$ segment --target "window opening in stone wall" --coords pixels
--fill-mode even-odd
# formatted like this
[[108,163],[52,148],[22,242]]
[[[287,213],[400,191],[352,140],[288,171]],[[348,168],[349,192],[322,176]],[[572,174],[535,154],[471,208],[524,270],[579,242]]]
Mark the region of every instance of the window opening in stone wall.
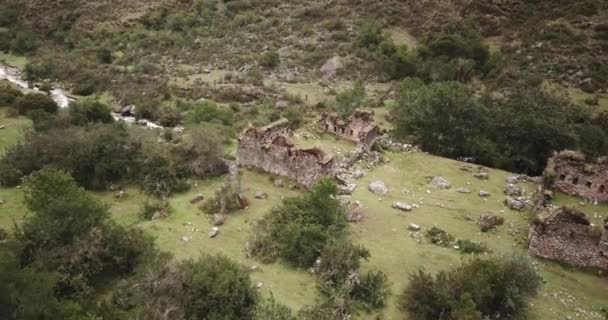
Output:
[[572,183],[572,184],[577,185],[578,183],[578,179],[577,177],[573,178]]
[[586,183],[586,187],[589,188],[593,187],[592,186],[592,182],[591,181],[587,181]]
[[563,174],[559,176],[559,180],[561,181],[565,181],[566,179],[566,175]]

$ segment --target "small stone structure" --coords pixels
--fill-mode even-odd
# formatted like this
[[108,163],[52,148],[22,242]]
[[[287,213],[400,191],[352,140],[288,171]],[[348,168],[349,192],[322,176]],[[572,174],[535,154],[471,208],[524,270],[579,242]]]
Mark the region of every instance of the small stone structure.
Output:
[[545,176],[554,176],[554,188],[562,192],[572,195],[579,196],[591,201],[608,202],[608,158],[601,158],[594,162],[590,162],[586,160],[584,155],[578,152],[568,150],[557,153],[549,160],[545,172]]
[[529,251],[532,255],[544,258],[561,261],[572,266],[597,268],[608,272],[608,222],[603,226],[593,226],[584,213],[564,207],[554,209],[545,208],[537,217],[530,229],[529,240]]
[[348,119],[341,119],[337,114],[323,113],[319,122],[320,125],[324,131],[334,134],[344,139],[352,141],[359,144],[364,151],[369,151],[378,137],[380,133],[378,126],[374,124],[373,113],[369,111],[363,111],[357,110]]
[[321,150],[317,148],[305,149],[296,148],[290,138],[292,133],[288,126],[288,119],[282,119],[261,128],[249,127],[239,136],[236,156],[238,164],[242,166],[252,166],[273,174],[287,177],[294,180],[308,188],[312,187],[316,182],[325,177],[335,177],[336,163],[333,155],[327,155]]

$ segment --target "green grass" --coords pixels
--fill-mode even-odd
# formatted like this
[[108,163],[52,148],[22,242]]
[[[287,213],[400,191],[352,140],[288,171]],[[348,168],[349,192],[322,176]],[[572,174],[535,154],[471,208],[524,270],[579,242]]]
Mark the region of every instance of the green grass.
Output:
[[27,58],[23,56],[18,56],[3,52],[0,52],[0,62],[4,63],[10,66],[23,70],[28,62]]
[[562,206],[566,206],[575,208],[585,213],[590,220],[597,225],[602,225],[604,218],[608,217],[608,204],[605,203],[596,205],[583,200],[581,197],[571,196],[561,192],[555,192],[553,203],[555,205]]
[[5,128],[0,130],[0,155],[4,154],[7,148],[16,143],[22,138],[24,133],[27,129],[31,127],[31,121],[24,117],[18,117],[12,118],[6,117],[7,108],[2,108],[0,111],[0,127],[3,126]]
[[[350,226],[353,241],[367,246],[372,256],[363,268],[378,268],[387,274],[391,283],[391,294],[387,307],[375,313],[360,312],[354,319],[410,319],[397,308],[397,298],[407,283],[410,274],[420,268],[433,272],[451,268],[471,258],[451,248],[444,248],[429,244],[422,236],[419,241],[410,235],[407,226],[413,222],[426,229],[436,225],[458,238],[484,242],[495,255],[524,253],[530,213],[510,211],[502,205],[505,180],[509,173],[489,168],[490,180],[482,181],[471,177],[477,166],[428,155],[422,152],[402,153],[386,153],[389,162],[368,172],[366,176],[357,182],[358,188],[352,197],[365,205],[365,221]],[[271,291],[277,300],[296,310],[313,303],[318,296],[315,278],[304,270],[297,270],[279,262],[267,265],[246,257],[245,248],[255,222],[281,201],[282,197],[294,196],[300,192],[272,186],[269,175],[243,169],[242,184],[251,203],[247,209],[231,214],[215,239],[209,239],[207,234],[212,226],[209,217],[188,201],[201,192],[208,199],[221,184],[223,179],[202,180],[189,192],[173,196],[169,199],[174,210],[167,219],[144,222],[139,216],[145,196],[134,187],[125,188],[128,194],[126,199],[115,199],[112,192],[94,193],[110,206],[113,218],[123,225],[136,225],[151,233],[161,249],[173,253],[176,259],[196,258],[203,253],[222,253],[246,266],[258,265],[259,269],[251,274],[253,280],[263,282],[263,294],[268,295]],[[608,302],[608,282],[604,279],[551,262],[537,260],[538,267],[546,283],[532,305],[532,320],[562,319],[569,315],[573,319],[602,319],[597,311]],[[0,208],[0,227],[10,230],[14,221],[21,221],[26,211],[23,206],[21,189],[0,188],[0,198],[6,201]],[[30,125],[26,119],[1,118],[0,123],[8,126],[0,134],[5,135],[2,149],[18,140],[23,129]],[[475,221],[483,213],[492,213],[505,217],[505,224],[488,233],[481,233]],[[329,135],[323,135],[318,139],[302,141],[303,144],[319,144],[328,150],[347,150],[353,146]],[[385,181],[391,192],[385,197],[374,196],[367,189],[368,182],[379,179]],[[427,184],[426,176],[445,176],[454,186],[448,190],[439,190]],[[390,208],[394,201],[419,204],[420,208],[408,213],[403,213]],[[581,200],[557,193],[555,204],[577,204]],[[595,206],[587,204],[583,208],[586,212],[606,214],[607,205]],[[266,200],[254,199],[253,195],[258,190],[266,192],[269,196]],[[476,195],[480,189],[490,192],[491,196],[485,200]],[[472,194],[460,194],[454,190],[459,187],[468,187]],[[535,185],[525,183],[527,191],[534,191]],[[184,236],[192,238],[187,243],[182,240]]]

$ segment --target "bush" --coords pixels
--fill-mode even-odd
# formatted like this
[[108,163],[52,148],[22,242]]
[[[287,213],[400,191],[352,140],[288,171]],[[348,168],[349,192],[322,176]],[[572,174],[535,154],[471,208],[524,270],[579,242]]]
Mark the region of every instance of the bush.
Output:
[[0,241],[2,241],[8,238],[8,233],[4,228],[0,228]]
[[479,243],[468,240],[457,240],[457,245],[462,253],[473,254],[479,254],[483,253],[488,252],[488,249],[486,245],[482,243]]
[[426,231],[425,235],[429,240],[432,243],[437,245],[446,247],[451,246],[455,239],[452,235],[448,233],[444,230],[437,227],[432,227],[432,228]]
[[455,269],[441,272],[435,276],[421,270],[411,275],[409,283],[400,298],[400,303],[402,310],[406,311],[412,318],[422,320],[430,320],[443,319],[450,320],[490,318],[497,319],[512,319],[520,317],[525,318],[528,300],[537,293],[541,283],[540,278],[529,260],[523,257],[510,257],[506,258],[496,258],[485,260],[476,259]]
[[47,95],[40,93],[30,93],[18,98],[15,102],[15,106],[21,115],[25,115],[29,113],[34,110],[41,110],[48,113],[55,113],[58,109],[57,104]]
[[244,268],[224,256],[219,255],[213,256],[203,255],[197,260],[188,260],[180,263],[175,267],[166,267],[147,279],[139,285],[133,287],[140,300],[137,304],[143,306],[139,315],[143,319],[160,320],[165,318],[166,310],[171,310],[172,317],[176,319],[209,319],[222,320],[241,319],[245,320],[254,319],[258,297],[257,292]]
[[354,111],[358,109],[363,108],[367,105],[367,98],[364,86],[362,82],[356,82],[352,88],[344,90],[336,95],[336,109],[342,117],[347,117],[351,115]]
[[272,261],[279,256],[294,265],[302,267],[311,267],[327,243],[337,237],[342,231],[346,225],[346,220],[343,208],[335,197],[337,193],[337,187],[330,180],[323,180],[314,187],[312,192],[301,197],[284,199],[281,206],[275,208],[263,218],[258,225],[256,235],[251,241],[250,254],[256,256],[265,261]]
[[96,51],[96,55],[99,62],[103,64],[111,64],[113,61],[113,57],[112,52],[110,49],[106,48],[100,48]]
[[298,318],[294,316],[291,310],[287,307],[277,302],[272,295],[268,300],[262,303],[259,303],[255,310],[254,315],[254,320],[297,320]]
[[20,90],[16,89],[13,87],[9,85],[0,85],[0,106],[6,107],[8,106],[12,106],[19,97],[23,96],[23,95]]
[[280,56],[277,51],[273,50],[265,52],[261,57],[260,62],[261,66],[269,68],[273,68],[277,67],[280,63],[281,61]]
[[158,120],[160,125],[166,127],[174,127],[180,124],[182,119],[181,113],[177,110],[173,108],[166,107],[161,110],[160,115]]
[[16,32],[15,36],[11,43],[11,50],[16,53],[22,55],[32,53],[38,48],[38,45],[36,35],[30,30],[22,28]]
[[359,283],[354,286],[351,292],[351,298],[356,301],[362,303],[369,308],[381,308],[385,306],[389,292],[388,287],[388,278],[382,271],[370,271],[360,276]]
[[110,108],[105,104],[101,102],[94,100],[85,100],[81,101],[70,103],[69,111],[70,121],[75,125],[85,125],[91,123],[110,123],[114,121],[113,117],[112,117]]
[[142,207],[142,212],[141,214],[144,219],[148,220],[152,220],[160,218],[164,218],[168,216],[172,210],[170,204],[167,200],[161,199],[147,199],[144,203]]
[[70,173],[81,186],[92,189],[103,189],[119,179],[129,176],[137,167],[135,163],[140,151],[140,147],[138,143],[131,141],[125,128],[118,125],[97,124],[92,126],[82,127],[52,128],[43,132],[33,132],[27,135],[22,143],[12,146],[0,161],[0,182],[4,185],[15,185],[19,183],[19,178],[48,166],[62,169]]
[[209,122],[213,122],[218,123],[229,126],[233,123],[234,119],[234,112],[229,109],[220,107],[216,104],[209,101],[205,101],[205,102],[195,107],[189,117],[190,122],[194,123]]

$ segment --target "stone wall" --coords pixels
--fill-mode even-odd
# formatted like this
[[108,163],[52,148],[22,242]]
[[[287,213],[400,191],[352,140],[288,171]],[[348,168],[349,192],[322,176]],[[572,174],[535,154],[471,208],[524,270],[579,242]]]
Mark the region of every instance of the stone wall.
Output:
[[322,129],[326,132],[334,134],[344,139],[358,143],[364,151],[369,151],[379,135],[379,128],[375,125],[372,112],[366,111],[355,111],[348,119],[342,119],[335,114],[323,113],[319,123]]
[[569,208],[562,207],[554,209],[546,208],[540,212],[530,229],[529,241],[529,253],[535,256],[560,261],[576,267],[590,267],[608,271],[608,226],[599,227],[591,225],[584,213]]
[[325,155],[319,148],[305,149],[297,149],[288,137],[292,134],[288,127],[287,119],[282,119],[265,127],[257,128],[250,127],[243,132],[239,138],[236,157],[238,165],[255,167],[270,173],[290,178],[309,188],[322,178],[335,176],[336,162],[332,155]]
[[563,151],[554,155],[549,161],[547,166],[546,173],[553,175],[555,179],[554,188],[568,194],[582,197],[588,200],[602,202],[608,202],[608,161],[605,159],[600,159],[595,162],[586,161],[585,157],[581,153],[570,151]]

